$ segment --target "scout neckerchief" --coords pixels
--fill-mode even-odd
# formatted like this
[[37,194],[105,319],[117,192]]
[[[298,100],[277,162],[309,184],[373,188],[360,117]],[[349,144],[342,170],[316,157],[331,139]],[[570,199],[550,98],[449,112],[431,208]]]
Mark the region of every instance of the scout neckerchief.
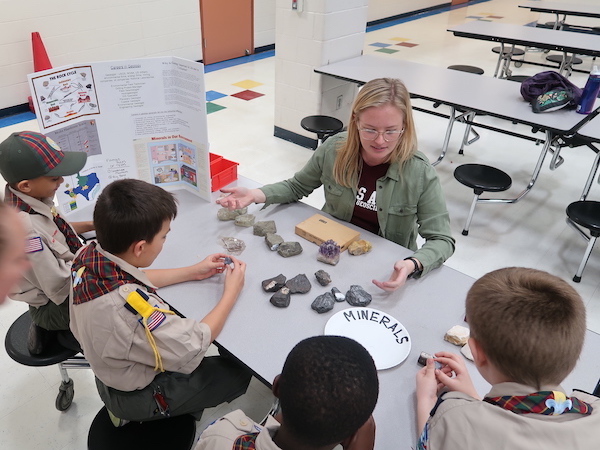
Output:
[[132,275],[122,269],[114,262],[99,252],[96,248],[96,242],[91,242],[77,255],[73,261],[72,268],[74,281],[73,286],[73,304],[78,305],[93,300],[114,290],[122,285],[129,284],[142,284],[150,293],[155,293],[156,289],[143,284]]
[[257,437],[259,433],[251,433],[239,436],[235,441],[233,445],[232,450],[254,450],[256,445],[255,442]]
[[[55,208],[51,208],[53,220],[58,229],[64,236],[71,253],[75,254],[82,246],[81,242],[76,234],[64,219],[56,212]],[[5,200],[7,203],[21,211],[25,212],[32,215],[43,215],[36,211],[28,204],[11,191],[8,185],[6,185],[5,192]]]
[[501,407],[518,414],[533,413],[547,415],[558,415],[566,413],[578,413],[584,415],[591,415],[593,408],[591,405],[574,397],[570,398],[560,391],[540,391],[528,395],[518,396],[484,397],[484,401]]

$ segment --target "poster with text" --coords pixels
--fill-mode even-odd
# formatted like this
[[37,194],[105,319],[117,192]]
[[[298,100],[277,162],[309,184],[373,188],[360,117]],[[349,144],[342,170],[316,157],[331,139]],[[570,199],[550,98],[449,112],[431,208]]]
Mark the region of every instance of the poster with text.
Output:
[[86,166],[78,173],[64,178],[65,182],[57,194],[58,206],[65,215],[92,205],[105,185],[115,180],[126,178],[137,178],[168,189],[186,189],[206,200],[210,200],[210,172],[203,64],[174,57],[159,57],[124,61],[96,62],[56,68],[28,75],[28,79],[41,132],[55,140],[64,151],[85,151],[88,155]]

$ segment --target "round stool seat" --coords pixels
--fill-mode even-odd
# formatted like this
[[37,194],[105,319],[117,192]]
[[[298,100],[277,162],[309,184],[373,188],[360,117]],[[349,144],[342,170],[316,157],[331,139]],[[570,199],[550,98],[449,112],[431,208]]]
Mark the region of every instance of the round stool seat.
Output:
[[478,67],[469,65],[451,65],[446,68],[450,69],[455,70],[482,75],[484,74],[484,70]]
[[504,191],[511,187],[512,183],[511,177],[504,172],[496,168],[490,166],[478,164],[464,164],[456,168],[454,172],[454,177],[462,184],[480,192],[486,191],[491,192],[499,192]]
[[150,449],[189,450],[194,443],[196,424],[194,417],[190,415],[186,415],[144,422],[132,422],[118,428],[113,425],[108,414],[107,407],[103,407],[94,418],[88,434],[88,450],[126,450],[146,448]]
[[507,77],[507,80],[521,83],[527,79],[531,77],[527,75],[512,75]]
[[312,116],[307,116],[301,120],[301,125],[305,130],[310,131],[319,135],[324,135],[331,134],[339,132],[343,129],[343,123],[338,119],[333,117],[320,115],[314,115]]
[[600,202],[594,201],[589,201],[577,201],[568,205],[566,212],[568,217],[574,222],[584,227],[589,229],[592,235],[598,237],[600,236]]
[[[518,48],[511,49],[511,47],[504,48],[503,53],[504,55],[508,54],[512,54],[512,56],[521,56],[525,54],[525,50]],[[492,48],[492,52],[500,54],[502,48],[501,46],[497,46]]]
[[[563,55],[548,55],[547,57],[546,55],[546,60],[559,64],[563,63]],[[567,56],[567,62],[574,65],[582,64],[582,59],[576,57],[574,58],[570,56]]]
[[35,355],[30,354],[27,348],[27,342],[29,330],[32,321],[28,311],[24,313],[10,326],[5,339],[5,347],[8,354],[15,361],[23,365],[39,367],[57,364],[70,358],[76,355],[77,352],[62,346],[56,340],[44,350],[43,354]]

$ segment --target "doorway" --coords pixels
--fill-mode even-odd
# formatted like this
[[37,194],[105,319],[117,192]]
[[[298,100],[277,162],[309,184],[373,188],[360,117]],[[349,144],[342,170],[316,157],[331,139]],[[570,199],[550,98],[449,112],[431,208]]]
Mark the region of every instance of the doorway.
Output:
[[200,0],[200,13],[202,37],[203,64],[210,64],[247,55],[254,52],[253,31],[253,0]]

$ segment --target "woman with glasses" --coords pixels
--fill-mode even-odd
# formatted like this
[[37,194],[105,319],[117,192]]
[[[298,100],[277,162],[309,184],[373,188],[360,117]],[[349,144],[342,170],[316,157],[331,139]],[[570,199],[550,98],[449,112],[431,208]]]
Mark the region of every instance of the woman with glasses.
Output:
[[[350,222],[414,251],[411,257],[395,262],[391,276],[387,281],[372,280],[374,284],[387,291],[394,291],[403,285],[408,278],[421,276],[443,264],[454,252],[454,240],[451,235],[448,212],[437,175],[426,156],[417,150],[417,141],[409,94],[403,83],[399,79],[382,78],[369,81],[360,90],[354,102],[347,132],[340,133],[326,140],[317,150],[305,166],[290,179],[255,189],[238,187],[221,190],[231,195],[218,199],[217,203],[230,209],[242,208],[252,203],[287,203],[299,200],[323,185],[326,201],[322,210],[339,219]],[[417,233],[427,241],[419,249],[416,242]]]

